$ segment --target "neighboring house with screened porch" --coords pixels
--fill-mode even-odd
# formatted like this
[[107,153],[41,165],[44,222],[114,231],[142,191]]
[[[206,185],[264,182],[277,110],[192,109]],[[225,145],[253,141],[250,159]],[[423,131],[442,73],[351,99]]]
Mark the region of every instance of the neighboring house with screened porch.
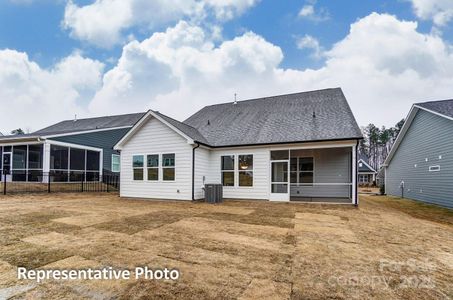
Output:
[[357,146],[362,135],[341,88],[335,88],[212,105],[205,107],[183,122],[178,121],[156,111],[149,110],[113,148],[121,152],[121,181],[120,196],[162,199],[195,200],[204,198],[204,185],[208,183],[219,183],[223,185],[223,197],[235,199],[256,199],[276,201],[287,201],[332,202],[357,204]]
[[34,182],[47,181],[47,174],[51,174],[51,180],[57,182],[86,181],[98,181],[104,173],[120,173],[120,159],[118,151],[113,150],[113,147],[145,113],[132,114],[82,119],[66,120],[29,134],[0,136],[0,167],[2,171],[1,181],[14,182]]
[[376,184],[376,178],[377,172],[369,163],[369,161],[365,155],[359,155],[358,166],[358,181],[359,185],[372,185]]

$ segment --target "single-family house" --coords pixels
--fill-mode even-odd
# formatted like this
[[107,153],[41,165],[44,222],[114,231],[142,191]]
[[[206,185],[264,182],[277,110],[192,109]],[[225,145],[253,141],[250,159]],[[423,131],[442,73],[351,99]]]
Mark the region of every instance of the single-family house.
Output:
[[59,182],[82,181],[98,181],[102,174],[111,172],[116,173],[120,171],[120,163],[119,152],[112,148],[145,113],[131,114],[82,119],[66,120],[29,134],[13,135],[0,137],[0,170],[4,171],[1,177],[1,181],[36,182],[48,180],[42,174],[52,174],[51,180]]
[[384,164],[385,170],[385,188],[388,195],[403,197],[443,206],[453,208],[453,100],[445,100],[419,103],[413,105],[399,134]]
[[121,151],[121,179],[120,196],[162,199],[195,200],[204,198],[204,184],[209,183],[218,183],[223,185],[224,198],[245,199],[256,199],[276,201],[307,201],[348,203],[357,204],[357,146],[362,135],[341,88],[333,88],[292,94],[218,104],[204,107],[182,123],[157,111],[149,110],[113,148]]
[[364,155],[360,154],[359,156],[358,165],[358,181],[359,185],[372,185],[376,184],[376,176],[377,172],[376,171],[369,163],[369,162],[368,158]]

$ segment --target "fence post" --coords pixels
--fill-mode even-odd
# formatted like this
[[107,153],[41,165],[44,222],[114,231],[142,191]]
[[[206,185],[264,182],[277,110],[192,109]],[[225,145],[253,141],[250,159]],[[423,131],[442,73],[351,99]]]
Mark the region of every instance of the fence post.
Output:
[[109,175],[107,178],[107,192],[109,192],[109,188],[110,180],[109,181],[110,177]]
[[47,190],[48,188],[48,193],[52,192],[51,191],[51,176],[49,172],[47,176],[48,178],[48,187]]
[[81,184],[81,192],[85,191],[84,190],[83,179],[82,177]]
[[3,194],[6,195],[6,190],[7,192],[6,185],[6,172],[3,172],[4,174],[3,189],[4,187]]

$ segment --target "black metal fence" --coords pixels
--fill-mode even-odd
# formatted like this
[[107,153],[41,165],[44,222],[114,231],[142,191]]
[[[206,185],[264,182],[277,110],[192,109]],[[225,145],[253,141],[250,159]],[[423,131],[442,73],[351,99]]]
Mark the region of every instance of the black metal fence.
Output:
[[87,172],[69,172],[64,175],[60,172],[54,172],[46,173],[33,171],[17,174],[5,172],[1,173],[0,191],[0,195],[27,193],[31,193],[76,192],[118,192],[120,187],[120,179],[118,174],[113,173],[109,173],[101,175],[99,173]]

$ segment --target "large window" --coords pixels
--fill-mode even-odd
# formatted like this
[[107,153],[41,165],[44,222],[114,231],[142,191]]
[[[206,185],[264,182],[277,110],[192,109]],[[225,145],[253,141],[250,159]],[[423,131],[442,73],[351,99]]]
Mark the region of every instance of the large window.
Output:
[[133,180],[143,180],[144,174],[144,156],[142,155],[134,155],[133,158]]
[[120,155],[116,154],[112,154],[111,163],[111,171],[116,173],[119,172],[120,172]]
[[235,184],[234,176],[235,172],[234,173],[235,165],[235,159],[234,155],[231,155],[227,156],[222,156],[221,159],[221,168],[222,182],[223,186],[234,186]]
[[175,155],[174,153],[172,154],[163,154],[162,157],[163,181],[174,181],[175,179]]
[[148,177],[147,179],[151,181],[158,181],[159,179],[159,156],[158,154],[155,154],[151,155],[147,155],[147,173]]
[[96,181],[100,180],[100,152],[96,151],[57,145],[50,145],[50,170],[53,182],[82,181]]
[[253,186],[253,155],[240,155],[238,156],[239,168],[238,170],[239,174],[239,186],[243,186],[248,187]]

